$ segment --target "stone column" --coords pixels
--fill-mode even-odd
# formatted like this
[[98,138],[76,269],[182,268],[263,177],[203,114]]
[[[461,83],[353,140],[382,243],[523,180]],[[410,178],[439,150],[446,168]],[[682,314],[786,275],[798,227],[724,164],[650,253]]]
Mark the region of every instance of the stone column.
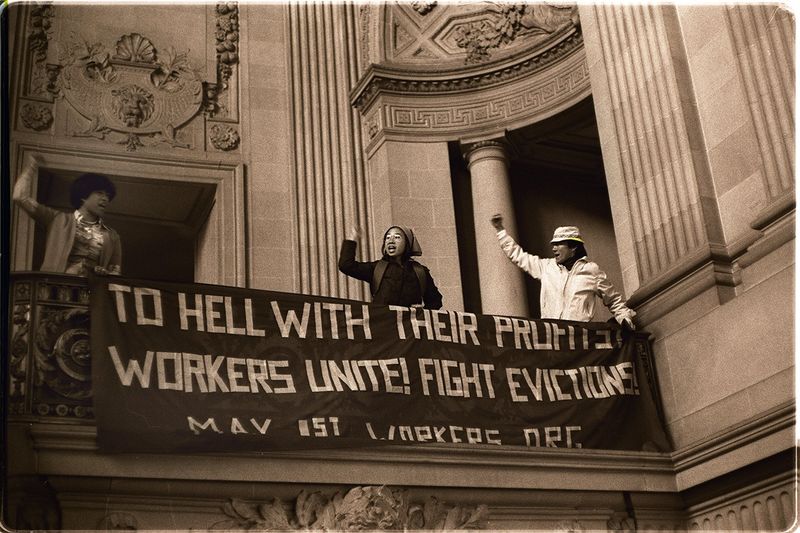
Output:
[[[310,294],[364,299],[366,284],[339,274],[336,262],[341,241],[352,225],[366,226],[369,219],[366,180],[361,150],[361,132],[357,112],[349,107],[347,93],[358,77],[355,25],[357,7],[350,5],[312,4],[290,4],[288,8],[288,22],[290,58],[292,122],[295,172],[292,186],[296,192],[294,211],[294,229],[297,251],[294,268],[298,274],[297,291]],[[372,239],[371,235],[365,234],[362,243]]]
[[525,273],[512,263],[508,259],[499,246],[494,228],[490,225],[490,217],[496,213],[501,213],[504,217],[504,225],[512,236],[517,237],[515,216],[511,194],[508,172],[508,156],[503,144],[496,141],[482,141],[465,147],[465,155],[471,175],[472,194],[482,311],[486,314],[502,314],[527,316],[528,312],[527,297],[524,280]]

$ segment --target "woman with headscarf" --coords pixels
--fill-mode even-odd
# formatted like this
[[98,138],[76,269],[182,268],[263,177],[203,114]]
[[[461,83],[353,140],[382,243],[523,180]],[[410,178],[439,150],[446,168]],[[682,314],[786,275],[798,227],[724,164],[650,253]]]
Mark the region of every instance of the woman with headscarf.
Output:
[[68,213],[38,203],[30,190],[38,168],[38,162],[32,157],[15,183],[12,196],[15,203],[46,229],[46,238],[44,258],[40,270],[70,274],[85,277],[90,272],[117,275],[121,274],[121,245],[119,235],[104,223],[102,217],[116,194],[116,187],[106,176],[95,174],[83,174],[74,181],[70,188],[70,198],[74,211]]
[[348,237],[342,243],[338,265],[340,271],[349,276],[370,283],[370,288],[374,303],[383,305],[420,306],[430,309],[439,309],[442,305],[442,296],[435,284],[428,268],[411,258],[422,254],[421,247],[412,230],[406,227],[392,226],[384,234],[382,246],[382,258],[378,261],[360,262],[355,259],[357,240],[360,232],[358,228],[353,228]]

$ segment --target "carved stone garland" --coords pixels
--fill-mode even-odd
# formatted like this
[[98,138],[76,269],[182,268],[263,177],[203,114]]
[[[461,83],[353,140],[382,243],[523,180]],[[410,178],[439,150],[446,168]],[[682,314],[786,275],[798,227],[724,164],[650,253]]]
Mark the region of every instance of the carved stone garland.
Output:
[[230,84],[239,61],[239,32],[238,5],[234,2],[221,2],[216,5],[215,33],[217,66],[217,79],[215,84],[206,84],[206,112],[212,117],[225,117],[230,118],[231,113],[230,106],[226,102],[229,98]]
[[29,94],[33,96],[48,96],[46,88],[48,83],[47,68],[45,64],[47,56],[52,25],[52,21],[54,14],[52,4],[41,4],[31,8],[27,38],[32,60],[30,78]]
[[202,82],[188,60],[187,53],[178,53],[171,47],[159,53],[151,41],[137,32],[123,36],[117,41],[113,58],[100,43],[71,43],[60,58],[61,80],[61,92],[74,109],[89,120],[89,125],[82,131],[73,132],[73,136],[103,139],[108,138],[132,151],[144,146],[165,143],[173,147],[189,148],[189,144],[181,141],[177,136],[176,129],[194,117],[201,108],[203,96]]
[[278,530],[284,531],[306,529],[323,531],[408,530],[440,530],[483,529],[488,513],[487,506],[468,507],[448,505],[431,496],[422,504],[411,502],[408,491],[381,486],[364,486],[351,489],[345,493],[339,492],[330,497],[318,492],[301,491],[294,504],[276,499],[269,503],[253,504],[233,498],[222,507],[228,518],[213,525],[213,529]]

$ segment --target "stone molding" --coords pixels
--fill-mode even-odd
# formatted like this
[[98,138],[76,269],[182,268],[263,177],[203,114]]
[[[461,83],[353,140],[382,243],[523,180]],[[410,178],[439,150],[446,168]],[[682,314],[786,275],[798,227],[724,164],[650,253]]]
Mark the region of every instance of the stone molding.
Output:
[[531,51],[519,57],[513,57],[500,63],[482,67],[469,67],[445,70],[404,69],[394,66],[371,65],[350,93],[351,104],[362,111],[367,110],[379,94],[389,92],[408,96],[453,93],[483,89],[505,83],[540,70],[558,62],[578,49],[582,48],[583,42],[580,28],[576,27],[549,46]]
[[760,481],[755,484],[689,508],[687,524],[690,530],[787,531],[795,522],[797,517],[796,502],[797,477],[795,472],[788,472],[769,479]]
[[[224,461],[209,461],[209,455],[170,455],[148,454],[148,461],[143,463],[141,455],[121,454],[110,464],[107,456],[97,454],[96,425],[83,423],[49,424],[33,419],[22,423],[18,430],[28,433],[39,456],[41,475],[84,475],[87,468],[103,469],[109,475],[124,477],[187,478],[187,472],[194,472],[198,463],[203,463],[202,478],[233,482],[240,478],[239,471],[256,472],[259,481],[280,483],[300,479],[307,483],[383,483],[406,486],[424,486],[527,489],[569,490],[579,486],[587,490],[608,490],[610,479],[618,490],[672,492],[676,490],[671,458],[668,454],[649,452],[622,452],[602,450],[541,448],[516,448],[512,450],[451,446],[383,446],[373,449],[280,451],[265,453],[226,454]],[[448,468],[453,473],[449,479],[440,479],[431,469]],[[65,452],[69,452],[75,461],[66,463],[58,459]],[[265,457],[269,457],[269,467],[264,466]]]
[[794,224],[795,202],[793,194],[788,194],[771,208],[764,211],[761,216],[750,225],[755,229],[726,246],[711,244],[683,257],[681,262],[642,285],[628,299],[628,305],[636,310],[643,324],[648,324],[676,309],[708,289],[716,287],[722,304],[739,293],[742,279],[741,269],[748,267],[794,238]]
[[[712,461],[738,451],[747,446],[755,445],[783,432],[792,432],[795,424],[795,407],[794,402],[789,402],[702,440],[696,443],[673,452],[672,457],[679,490],[683,490],[695,484],[682,481],[693,470],[701,469]],[[790,440],[787,447],[793,445]]]
[[362,108],[362,119],[368,153],[372,153],[383,140],[396,140],[410,142],[448,141],[458,138],[490,138],[503,135],[505,131],[530,124],[556,114],[590,94],[589,73],[583,50],[579,49],[550,68],[526,77],[520,77],[508,83],[458,93],[458,98],[453,98],[453,94],[435,92],[412,94],[399,91],[384,91],[377,95],[368,108]]

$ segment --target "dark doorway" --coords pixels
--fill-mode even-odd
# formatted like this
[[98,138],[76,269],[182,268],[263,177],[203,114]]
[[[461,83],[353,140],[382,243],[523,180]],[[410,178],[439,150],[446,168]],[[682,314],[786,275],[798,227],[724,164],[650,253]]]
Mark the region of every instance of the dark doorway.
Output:
[[[109,175],[117,189],[117,194],[106,213],[105,222],[119,233],[122,244],[122,271],[124,275],[145,279],[188,282],[194,282],[195,246],[198,234],[205,223],[213,206],[216,189],[215,184],[167,180],[150,179]],[[69,201],[69,190],[71,182],[81,173],[44,168],[40,170],[36,199],[41,203],[57,209],[72,211]],[[43,259],[45,231],[37,225],[34,241],[33,256],[33,267],[37,269]]]

